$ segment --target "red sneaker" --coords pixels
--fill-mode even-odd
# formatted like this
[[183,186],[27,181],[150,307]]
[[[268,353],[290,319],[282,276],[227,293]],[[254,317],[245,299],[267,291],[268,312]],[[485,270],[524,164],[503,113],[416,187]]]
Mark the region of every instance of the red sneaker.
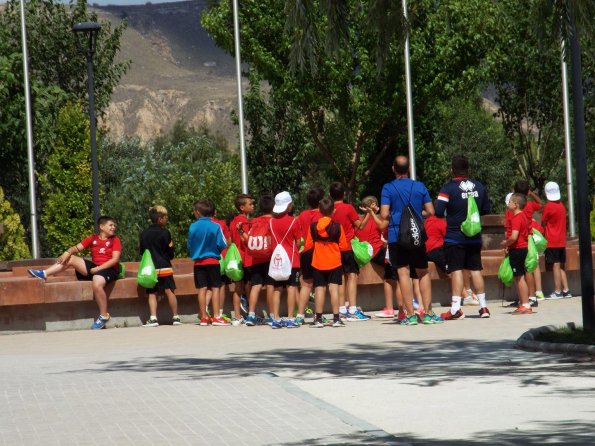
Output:
[[226,320],[222,317],[215,317],[217,318],[213,318],[211,323],[212,323],[213,326],[229,326],[232,324]]
[[528,308],[522,305],[521,305],[510,314],[515,315],[533,314],[533,311],[531,307]]
[[445,312],[441,314],[441,318],[445,320],[445,321],[450,320],[457,320],[464,319],[465,317],[464,313],[460,309],[453,315],[450,310]]
[[199,324],[201,326],[206,326],[211,324],[211,319],[208,317],[204,317],[206,318],[201,318]]
[[490,313],[487,307],[486,307],[479,309],[479,314],[480,318],[490,318]]
[[406,314],[404,310],[399,310],[397,316],[397,321],[402,321],[406,318]]

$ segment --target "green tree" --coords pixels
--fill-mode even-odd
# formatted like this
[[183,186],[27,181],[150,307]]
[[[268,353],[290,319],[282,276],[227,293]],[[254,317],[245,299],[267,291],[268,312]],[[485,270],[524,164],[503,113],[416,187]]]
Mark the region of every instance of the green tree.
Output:
[[25,240],[25,231],[18,214],[14,212],[10,203],[6,198],[2,187],[0,187],[0,222],[2,225],[2,231],[0,234],[0,260],[12,260],[30,257],[30,252],[27,244]]

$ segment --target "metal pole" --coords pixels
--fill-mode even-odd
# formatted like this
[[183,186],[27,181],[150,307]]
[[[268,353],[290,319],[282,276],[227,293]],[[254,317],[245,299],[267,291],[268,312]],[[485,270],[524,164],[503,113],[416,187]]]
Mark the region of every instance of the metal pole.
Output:
[[567,183],[569,231],[571,237],[575,237],[576,233],[575,224],[574,193],[573,186],[571,151],[571,145],[569,101],[567,71],[567,66],[564,55],[565,53],[565,43],[563,38],[561,41],[561,61],[562,83],[563,102],[564,128],[565,154]]
[[572,70],[573,110],[574,126],[575,160],[577,187],[577,196],[579,239],[579,250],[583,323],[584,330],[591,333],[595,332],[595,297],[594,288],[589,211],[588,186],[585,128],[582,82],[582,75],[580,49],[580,45],[573,12],[571,8],[570,15],[572,31],[570,38],[570,43]]
[[233,0],[233,7],[234,33],[236,70],[237,78],[238,102],[239,125],[240,139],[241,171],[241,175],[242,193],[248,193],[247,167],[246,162],[246,156],[244,130],[243,101],[241,71],[240,42],[239,16],[238,11],[238,0]]
[[29,188],[31,230],[33,259],[39,258],[39,245],[37,224],[36,207],[35,179],[34,168],[33,138],[32,129],[31,103],[28,68],[28,55],[24,1],[20,1],[21,22],[22,44],[24,80],[25,94],[27,142],[28,154],[28,166]]
[[92,60],[93,56],[93,53],[90,48],[87,54],[88,88],[89,104],[90,132],[91,153],[92,173],[92,188],[93,210],[93,216],[95,232],[99,231],[97,220],[100,218],[99,193],[98,168],[96,138],[96,126],[94,100],[94,87],[93,64]]
[[[409,31],[407,30],[405,41],[404,57],[405,61],[405,70],[406,92],[407,113],[408,135],[409,158],[410,166],[410,178],[414,180],[416,179],[416,170],[415,155],[414,136],[413,117],[412,94],[410,60],[409,35]],[[408,19],[407,4],[406,0],[402,0],[403,12],[406,23]]]

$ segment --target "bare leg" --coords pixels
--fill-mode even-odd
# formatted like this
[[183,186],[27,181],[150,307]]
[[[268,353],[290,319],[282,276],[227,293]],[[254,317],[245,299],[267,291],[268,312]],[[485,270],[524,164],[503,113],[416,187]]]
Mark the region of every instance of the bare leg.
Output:
[[313,283],[312,279],[304,280],[302,277],[301,283],[301,287],[299,292],[298,301],[298,314],[303,315],[305,314],[305,310],[307,305],[312,288]]
[[451,279],[451,290],[452,296],[457,296],[461,297],[461,292],[463,288],[464,282],[463,277],[463,273],[462,269],[457,271],[453,271],[450,275]]
[[541,293],[542,289],[541,270],[540,269],[539,262],[536,268],[533,273],[535,281],[535,286],[536,292],[540,291]]
[[414,315],[413,300],[413,291],[412,282],[410,278],[410,271],[408,266],[397,268],[399,280],[399,285],[403,298],[404,306],[408,316]]
[[565,271],[561,266],[560,268],[560,274],[562,289],[563,291],[567,291],[569,290],[568,285],[567,276]]
[[357,297],[358,273],[348,273],[347,278],[346,287],[347,299],[349,302],[350,306],[357,306]]
[[422,301],[420,304],[423,305],[424,312],[428,313],[432,311],[432,295],[431,282],[429,274],[427,269],[416,269],[416,272],[419,279],[419,288]]
[[524,276],[515,276],[514,279],[519,299],[520,305],[525,305],[525,306],[529,304],[529,299],[528,288],[527,283]]
[[211,301],[213,310],[213,317],[219,317],[220,311],[220,310],[219,288],[219,287],[211,289],[212,293],[212,297]]
[[251,288],[249,298],[249,312],[255,312],[255,310],[258,300],[259,295],[262,288],[262,285],[253,285]]
[[400,286],[400,282],[396,280],[395,287],[395,296],[397,304],[397,307],[399,311],[404,311],[404,301],[402,292]]
[[461,296],[466,297],[465,295],[467,290],[471,289],[470,275],[470,271],[468,270],[463,270],[463,287]]
[[294,313],[298,291],[296,286],[288,286],[287,289],[287,317],[291,319],[292,318],[294,317]]
[[525,275],[525,280],[527,284],[528,290],[528,294],[530,297],[534,297],[536,289],[535,285],[535,281],[533,272],[529,273],[528,271]]
[[226,286],[223,282],[221,286],[219,289],[219,306],[220,310],[224,310],[226,295]]
[[419,300],[419,304],[423,306],[422,299],[422,294],[420,288],[420,280],[418,275],[418,278],[412,279],[413,291],[413,296]]
[[481,271],[479,270],[475,270],[477,271],[470,271],[472,281],[475,288],[475,293],[477,294],[481,294],[485,293],[485,284],[483,276]]
[[386,310],[394,311],[393,298],[393,290],[395,286],[396,285],[394,281],[386,280],[384,280],[384,285],[383,283],[384,288],[385,306]]
[[148,301],[148,304],[150,312],[150,317],[153,318],[151,319],[156,318],[157,308],[157,294],[155,293],[148,293],[147,297]]
[[201,319],[207,318],[208,317],[207,310],[207,302],[206,304],[207,299],[206,297],[207,293],[207,289],[208,288],[204,287],[198,289],[198,294],[197,299],[198,297],[199,314]]
[[559,262],[553,264],[553,275],[555,288],[555,292],[561,292],[562,288],[561,268],[561,264]]
[[332,309],[334,315],[338,313],[339,313],[339,285],[335,284],[329,284],[328,286],[329,290],[330,298]]
[[269,303],[273,305],[270,308],[270,315],[272,319],[277,320],[281,317],[279,317],[280,299],[281,291],[281,287],[274,287],[273,296]]
[[165,294],[168,300],[169,305],[172,312],[173,316],[177,316],[178,314],[177,299],[175,294],[174,291],[170,289],[165,289]]
[[349,299],[349,297],[346,293],[346,287],[347,289],[346,282],[347,284],[348,275],[344,273],[343,278],[341,285],[339,285],[339,297],[341,305],[345,305],[347,308],[350,304]]
[[[327,287],[321,286],[315,288],[315,313],[319,314],[319,313],[323,313],[326,288]],[[337,288],[339,288],[338,285]],[[337,295],[339,294],[338,292]]]
[[93,293],[101,316],[108,316],[108,310],[107,295],[105,291],[106,281],[104,277],[98,275],[94,275],[92,281],[93,289]]
[[241,314],[240,297],[242,293],[243,295],[244,289],[244,281],[234,282],[234,290],[232,296],[234,313],[236,318],[239,319],[242,313]]

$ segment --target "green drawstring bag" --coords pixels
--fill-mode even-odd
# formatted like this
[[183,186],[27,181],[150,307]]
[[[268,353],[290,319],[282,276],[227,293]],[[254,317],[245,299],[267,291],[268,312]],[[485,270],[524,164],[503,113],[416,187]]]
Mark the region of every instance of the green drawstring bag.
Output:
[[229,247],[226,254],[224,262],[225,262],[225,267],[224,271],[225,275],[231,279],[232,281],[237,282],[243,279],[243,270],[242,259],[239,251],[235,243],[232,243]]
[[538,252],[534,241],[532,236],[528,236],[528,248],[527,255],[525,261],[525,268],[527,272],[533,272],[536,268],[538,264]]
[[357,264],[361,268],[365,265],[370,262],[373,256],[373,249],[369,242],[361,241],[356,237],[351,240],[351,244],[355,259]]
[[124,264],[123,263],[119,263],[119,272],[118,279],[122,279],[125,278],[126,269]]
[[147,248],[144,252],[140,262],[137,277],[137,283],[141,286],[148,289],[154,288],[158,281],[156,269],[151,256],[150,252]]
[[508,256],[505,256],[502,262],[499,267],[498,272],[498,278],[502,281],[505,286],[511,286],[514,280],[513,273]]
[[547,247],[547,241],[545,237],[541,234],[541,232],[534,228],[533,228],[531,237],[533,240],[538,253],[540,254],[544,252]]
[[481,227],[480,216],[478,208],[474,197],[470,195],[467,199],[468,201],[468,206],[467,217],[465,221],[461,224],[461,230],[466,237],[472,237],[480,233],[482,228]]

